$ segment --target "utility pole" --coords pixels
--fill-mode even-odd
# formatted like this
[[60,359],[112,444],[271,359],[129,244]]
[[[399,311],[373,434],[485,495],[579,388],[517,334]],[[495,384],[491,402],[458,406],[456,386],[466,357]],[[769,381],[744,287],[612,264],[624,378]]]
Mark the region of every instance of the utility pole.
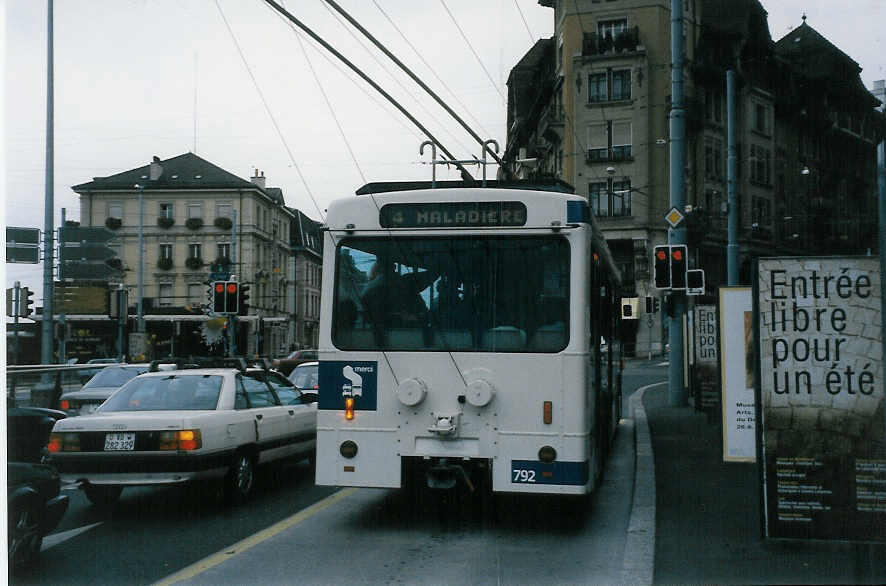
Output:
[[[669,117],[670,127],[670,206],[682,212],[685,208],[685,117],[683,72],[684,58],[683,13],[683,0],[671,0],[671,50],[672,62],[671,73],[672,103]],[[683,317],[686,311],[686,299],[685,292],[681,290],[672,290],[671,295],[673,310],[669,326],[669,343],[670,347],[668,403],[672,408],[687,405],[687,395],[683,382]],[[686,229],[682,224],[675,228],[669,228],[668,239],[669,244],[686,244]]]
[[[47,71],[47,81],[45,167],[44,233],[43,284],[43,312],[41,326],[41,363],[46,364],[53,364],[53,322],[54,316],[53,299],[54,295],[53,280],[54,256],[53,252],[54,242],[54,191],[53,187],[54,175],[54,130],[53,47],[53,0],[48,0]],[[44,376],[44,382],[48,382],[48,378]]]
[[[18,364],[19,360],[19,315],[21,312],[21,305],[22,301],[20,281],[14,281],[13,299],[14,333],[13,364]],[[12,377],[13,381],[16,377]]]
[[[236,310],[228,315],[228,353],[231,357],[236,356],[237,351],[236,344],[236,331],[237,323]],[[231,266],[236,269],[236,243],[237,225],[238,219],[237,214],[237,210],[233,208],[232,213],[231,242]]]
[[727,282],[729,286],[737,286],[739,279],[739,267],[738,224],[737,167],[737,148],[736,137],[737,133],[736,110],[736,73],[734,69],[729,69],[726,74],[727,98],[727,147],[728,151],[727,166],[727,211],[728,215],[727,276]]

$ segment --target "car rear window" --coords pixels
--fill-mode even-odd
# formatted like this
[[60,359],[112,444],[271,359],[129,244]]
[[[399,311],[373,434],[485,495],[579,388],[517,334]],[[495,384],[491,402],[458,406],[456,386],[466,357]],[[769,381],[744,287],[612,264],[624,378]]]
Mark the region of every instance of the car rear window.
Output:
[[133,368],[113,367],[104,368],[93,376],[83,387],[83,389],[102,387],[119,387],[138,375],[148,371],[148,367],[140,368]]
[[128,411],[193,410],[212,410],[216,409],[224,377],[217,375],[171,375],[167,377],[147,377],[134,380],[110,397],[98,410],[102,413]]

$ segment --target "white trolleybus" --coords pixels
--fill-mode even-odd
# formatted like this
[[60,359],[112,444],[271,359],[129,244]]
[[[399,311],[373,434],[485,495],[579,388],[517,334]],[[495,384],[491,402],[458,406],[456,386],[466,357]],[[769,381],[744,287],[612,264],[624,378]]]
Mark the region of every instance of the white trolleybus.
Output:
[[335,201],[327,210],[319,348],[319,394],[316,483],[321,485],[373,487],[427,486],[446,489],[461,483],[491,491],[580,495],[590,493],[597,483],[620,416],[620,361],[615,337],[620,275],[582,197],[559,192],[495,187],[424,189],[398,183],[366,185],[355,197]]

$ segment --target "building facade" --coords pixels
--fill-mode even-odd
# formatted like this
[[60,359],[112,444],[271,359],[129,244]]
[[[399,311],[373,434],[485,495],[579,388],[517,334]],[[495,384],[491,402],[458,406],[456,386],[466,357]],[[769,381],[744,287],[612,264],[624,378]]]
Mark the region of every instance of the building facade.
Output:
[[309,218],[299,210],[290,209],[294,216],[290,229],[292,251],[293,269],[295,277],[295,290],[292,326],[293,330],[294,349],[316,349],[319,342],[319,325],[323,251],[322,247],[321,224]]
[[237,318],[237,354],[280,356],[294,343],[290,322],[295,312],[295,285],[290,243],[294,212],[285,207],[281,189],[266,187],[264,174],[257,172],[248,182],[191,153],[164,160],[155,157],[151,164],[73,186],[81,201],[81,225],[109,227],[118,235],[107,244],[115,251],[124,271],[118,283],[129,290],[130,313],[134,313],[137,298],[139,225],[143,233],[143,309],[150,346],[149,358],[175,353],[201,353],[215,349],[223,323],[206,315],[210,280],[230,278],[250,287],[247,312]]
[[[875,204],[875,139],[884,134],[883,117],[874,111],[876,102],[860,83],[858,65],[805,23],[776,43],[770,37],[766,14],[758,0],[687,0],[684,4],[684,82],[686,129],[686,159],[685,176],[690,267],[705,269],[708,294],[726,282],[727,207],[726,69],[735,69],[738,81],[736,100],[741,283],[749,283],[752,259],[760,255],[864,253],[871,244],[870,206]],[[587,196],[623,276],[625,297],[659,295],[653,286],[651,255],[655,245],[667,243],[665,215],[670,207],[669,176],[669,124],[671,80],[670,0],[539,0],[539,4],[553,9],[554,37],[539,41],[513,69],[508,80],[509,102],[506,158],[513,173],[522,178],[554,177],[572,184],[576,193]],[[637,354],[660,351],[667,336],[661,313],[625,323],[624,334]],[[837,219],[838,209],[848,211]]]

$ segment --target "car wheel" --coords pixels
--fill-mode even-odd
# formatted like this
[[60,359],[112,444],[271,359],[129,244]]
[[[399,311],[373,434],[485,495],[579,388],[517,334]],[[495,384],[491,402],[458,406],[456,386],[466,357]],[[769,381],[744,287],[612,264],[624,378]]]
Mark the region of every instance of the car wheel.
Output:
[[104,507],[112,505],[118,500],[123,490],[123,486],[103,485],[85,485],[83,489],[89,501],[95,506]]
[[228,473],[225,484],[226,494],[226,500],[233,502],[243,502],[247,500],[251,493],[255,482],[255,471],[253,459],[247,452],[241,451],[236,454],[231,468]]
[[22,499],[11,505],[8,518],[8,560],[11,567],[23,566],[34,562],[39,555],[42,544],[43,537],[40,533],[40,515],[42,507],[39,499],[35,497]]

